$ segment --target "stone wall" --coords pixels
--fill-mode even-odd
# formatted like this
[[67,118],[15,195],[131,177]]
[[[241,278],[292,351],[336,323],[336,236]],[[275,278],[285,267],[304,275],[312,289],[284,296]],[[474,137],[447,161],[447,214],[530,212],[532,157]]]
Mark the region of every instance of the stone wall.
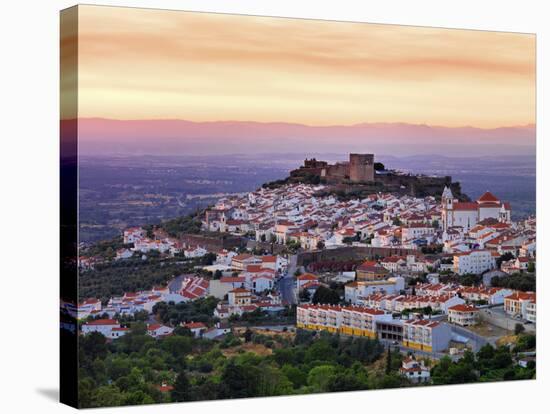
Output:
[[395,255],[405,256],[409,254],[413,254],[417,256],[421,255],[421,252],[417,250],[398,248],[366,247],[351,246],[346,246],[338,248],[304,252],[298,253],[297,260],[297,264],[300,266],[304,266],[321,261],[329,261],[333,260],[337,261],[360,260],[372,259],[376,257],[382,258]]
[[185,245],[200,246],[210,251],[225,249],[230,249],[244,247],[244,241],[241,237],[229,235],[215,235],[185,234],[181,238],[181,240]]

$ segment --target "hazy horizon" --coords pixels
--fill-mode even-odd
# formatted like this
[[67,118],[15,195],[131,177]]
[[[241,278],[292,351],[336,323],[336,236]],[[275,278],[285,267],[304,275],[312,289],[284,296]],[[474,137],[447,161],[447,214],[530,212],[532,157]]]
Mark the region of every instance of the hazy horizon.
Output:
[[[362,123],[353,125],[311,126],[302,124],[278,122],[230,121],[196,122],[185,120],[118,120],[99,118],[80,118],[78,122],[79,153],[89,155],[129,154],[172,155],[212,155],[284,153],[295,154],[360,152],[401,156],[420,155],[427,153],[446,155],[469,156],[498,155],[534,155],[536,148],[536,127],[532,125],[494,128],[448,127],[401,123]],[[64,121],[62,128],[72,122]]]

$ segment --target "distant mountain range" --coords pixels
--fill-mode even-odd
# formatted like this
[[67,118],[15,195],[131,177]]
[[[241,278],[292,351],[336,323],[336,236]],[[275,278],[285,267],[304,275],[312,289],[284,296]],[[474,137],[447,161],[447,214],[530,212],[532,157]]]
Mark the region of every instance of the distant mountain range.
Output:
[[[530,155],[535,153],[536,130],[534,125],[517,126],[486,129],[471,127],[447,127],[398,123],[364,123],[348,126],[312,126],[288,123],[266,123],[239,121],[195,122],[183,120],[117,120],[97,118],[79,119],[79,153],[88,155],[115,154],[201,155],[210,154],[252,154],[276,152],[303,153],[336,152],[340,153],[361,152],[392,154],[400,156],[431,153],[458,156],[503,155]],[[71,120],[62,121],[62,131],[68,130]]]

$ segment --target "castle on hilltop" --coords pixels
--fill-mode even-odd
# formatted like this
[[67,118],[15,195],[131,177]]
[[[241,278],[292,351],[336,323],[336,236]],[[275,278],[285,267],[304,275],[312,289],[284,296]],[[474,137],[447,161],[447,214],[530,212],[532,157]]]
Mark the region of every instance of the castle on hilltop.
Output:
[[302,176],[306,175],[317,176],[329,183],[335,183],[347,180],[353,183],[363,183],[374,182],[375,177],[374,160],[374,154],[359,154],[353,153],[349,155],[349,161],[330,164],[325,161],[319,161],[314,158],[310,159],[305,159],[303,166],[296,170],[291,171],[290,176]]
[[420,197],[433,196],[439,199],[445,187],[451,188],[458,201],[470,201],[468,197],[461,192],[460,183],[452,181],[452,176],[429,176],[402,172],[385,168],[383,164],[375,162],[374,154],[367,154],[349,153],[349,161],[339,162],[333,164],[313,158],[304,160],[303,165],[296,169],[292,170],[286,179],[264,184],[266,188],[291,183],[326,184],[325,193],[336,193],[340,198],[353,197],[364,197],[370,194],[384,192]]

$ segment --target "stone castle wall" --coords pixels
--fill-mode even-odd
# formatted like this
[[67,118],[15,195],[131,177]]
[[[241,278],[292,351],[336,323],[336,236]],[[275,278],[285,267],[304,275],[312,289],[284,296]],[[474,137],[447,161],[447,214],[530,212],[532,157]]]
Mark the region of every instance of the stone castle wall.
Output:
[[298,169],[291,171],[291,177],[298,177],[308,175],[318,176],[324,179],[329,183],[336,183],[345,180],[349,180],[353,182],[370,182],[374,181],[374,154],[350,154],[349,158],[349,162],[344,162],[333,164],[329,164],[324,161],[319,161],[314,158],[304,160],[304,165]]
[[373,247],[346,246],[339,248],[314,251],[300,252],[297,257],[297,264],[300,266],[306,266],[315,262],[336,260],[340,261],[353,260],[361,260],[372,259],[376,257],[383,258],[395,255],[404,256],[411,254],[418,256],[422,253],[418,250],[399,248]]
[[184,234],[181,238],[182,243],[189,246],[200,246],[210,250],[215,250],[239,248],[245,246],[245,242],[242,237],[228,235],[224,234],[219,236],[215,235],[211,236],[198,234]]
[[336,182],[344,180],[349,178],[349,163],[336,163],[338,164],[329,165],[325,168],[321,176],[327,180],[327,182]]

